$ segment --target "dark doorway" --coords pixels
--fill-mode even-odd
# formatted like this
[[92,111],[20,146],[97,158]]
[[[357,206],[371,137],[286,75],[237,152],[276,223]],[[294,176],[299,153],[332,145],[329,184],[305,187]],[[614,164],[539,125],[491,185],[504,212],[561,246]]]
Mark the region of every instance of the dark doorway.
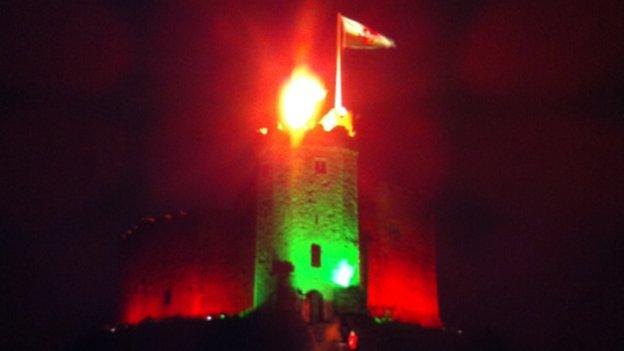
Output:
[[323,298],[321,293],[315,290],[312,290],[306,294],[306,299],[308,303],[310,310],[310,323],[318,323],[323,322],[324,318],[324,313]]

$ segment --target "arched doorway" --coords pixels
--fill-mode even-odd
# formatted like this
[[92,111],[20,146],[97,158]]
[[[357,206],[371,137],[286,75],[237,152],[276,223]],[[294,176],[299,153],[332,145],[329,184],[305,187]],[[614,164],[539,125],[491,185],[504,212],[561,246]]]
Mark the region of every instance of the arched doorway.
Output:
[[324,318],[324,311],[323,298],[321,293],[316,290],[312,290],[306,294],[306,303],[309,307],[309,323],[318,323],[323,322]]

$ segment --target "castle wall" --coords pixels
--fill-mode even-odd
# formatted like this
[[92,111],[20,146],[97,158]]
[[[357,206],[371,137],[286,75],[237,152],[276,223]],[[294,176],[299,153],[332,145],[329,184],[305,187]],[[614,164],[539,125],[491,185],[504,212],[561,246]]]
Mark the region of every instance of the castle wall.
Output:
[[439,316],[436,270],[435,230],[431,218],[409,210],[408,204],[408,195],[401,188],[382,183],[369,194],[368,210],[363,211],[361,223],[366,246],[366,252],[368,308],[373,315],[406,322],[416,323],[424,326],[437,327],[442,325]]
[[[357,153],[349,148],[305,144],[297,148],[281,145],[274,145],[264,150],[261,156],[261,172],[258,188],[258,210],[257,225],[255,291],[254,304],[258,305],[267,300],[274,288],[274,278],[271,274],[273,262],[277,260],[291,262],[294,268],[291,277],[291,285],[303,294],[313,290],[319,291],[325,299],[332,300],[334,289],[349,286],[357,286],[360,282],[358,236]],[[312,244],[318,245],[320,249],[320,266],[315,268],[312,263]]]
[[[304,295],[317,290],[328,304],[323,305],[331,310],[343,301],[350,306],[359,299],[344,292],[358,292],[357,287],[365,287],[368,308],[373,315],[432,327],[441,326],[438,308],[435,249],[435,230],[432,219],[422,209],[414,210],[409,204],[414,195],[406,194],[404,189],[386,184],[379,186],[358,186],[357,165],[357,152],[325,138],[326,144],[307,143],[292,149],[289,143],[274,143],[263,149],[259,156],[260,165],[256,199],[255,209],[246,213],[210,212],[148,218],[124,235],[122,269],[123,287],[121,321],[134,324],[146,318],[185,317],[204,317],[208,315],[237,313],[276,297],[277,285],[275,270],[284,272],[293,269],[284,282]],[[320,259],[315,264],[312,245],[318,245]]]
[[204,317],[208,315],[229,314],[237,313],[251,307],[252,299],[252,264],[253,246],[248,243],[253,236],[244,226],[233,224],[236,219],[226,220],[207,213],[205,219],[190,218],[178,215],[170,217],[148,218],[139,225],[130,230],[123,243],[122,271],[122,307],[120,313],[120,321],[127,323],[136,323],[148,318],[157,319],[176,316],[189,317]]

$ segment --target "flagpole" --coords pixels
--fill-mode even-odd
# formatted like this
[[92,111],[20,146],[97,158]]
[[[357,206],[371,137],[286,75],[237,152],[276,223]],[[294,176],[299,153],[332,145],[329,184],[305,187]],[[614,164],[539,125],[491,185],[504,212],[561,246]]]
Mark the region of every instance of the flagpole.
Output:
[[342,24],[341,15],[338,11],[337,16],[337,32],[336,43],[337,47],[336,66],[335,96],[335,113],[339,113],[341,109],[342,105],[341,86],[341,62],[342,40]]

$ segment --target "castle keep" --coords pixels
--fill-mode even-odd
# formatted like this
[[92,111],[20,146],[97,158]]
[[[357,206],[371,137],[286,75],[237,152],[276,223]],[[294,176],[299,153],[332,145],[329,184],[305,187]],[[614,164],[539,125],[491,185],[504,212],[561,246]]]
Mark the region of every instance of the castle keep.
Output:
[[[357,168],[357,152],[348,146],[348,140],[319,131],[310,135],[297,148],[291,148],[288,142],[279,138],[272,138],[260,154],[260,174],[258,182],[255,277],[254,288],[254,305],[258,306],[266,302],[275,290],[276,279],[280,279],[280,266],[285,264],[290,285],[294,291],[304,295],[313,292],[320,294],[321,298],[329,301],[333,300],[335,291],[349,287],[360,287],[361,278],[358,215]],[[331,143],[321,138],[329,138],[338,142]]]

